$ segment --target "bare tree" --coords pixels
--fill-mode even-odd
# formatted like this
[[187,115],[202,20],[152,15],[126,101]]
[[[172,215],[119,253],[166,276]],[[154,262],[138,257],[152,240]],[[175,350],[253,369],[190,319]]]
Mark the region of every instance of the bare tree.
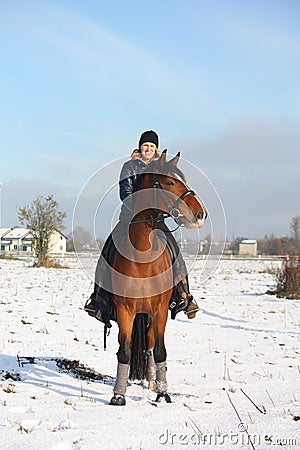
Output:
[[21,224],[25,225],[30,228],[33,239],[33,243],[34,249],[38,258],[38,265],[46,265],[47,261],[47,257],[49,250],[51,234],[55,231],[61,231],[65,228],[63,222],[66,217],[66,213],[60,210],[58,204],[54,199],[52,195],[45,197],[41,195],[34,199],[32,203],[18,209],[18,218]]
[[295,246],[297,250],[298,249],[300,248],[300,216],[296,216],[292,218],[290,225],[291,235],[295,242]]
[[83,250],[85,246],[89,247],[94,244],[94,241],[90,232],[82,227],[78,225],[68,237],[68,249],[71,251],[78,251]]

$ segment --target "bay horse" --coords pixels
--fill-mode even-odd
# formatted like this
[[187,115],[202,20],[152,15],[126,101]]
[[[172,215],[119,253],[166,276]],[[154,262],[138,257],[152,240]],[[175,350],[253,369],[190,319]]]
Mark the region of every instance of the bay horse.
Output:
[[159,159],[152,162],[138,178],[133,196],[134,212],[133,219],[128,225],[128,235],[122,245],[118,246],[112,262],[112,294],[116,309],[116,315],[119,331],[118,338],[119,348],[117,354],[118,366],[113,398],[109,401],[111,405],[126,405],[125,396],[128,378],[140,380],[147,379],[151,389],[155,386],[157,395],[156,401],[172,402],[167,391],[166,368],[166,352],[164,336],[168,315],[168,310],[173,288],[172,259],[163,236],[161,225],[166,217],[173,217],[178,225],[184,225],[189,228],[201,227],[206,217],[206,212],[193,191],[187,186],[184,175],[177,167],[180,152],[172,160],[166,161],[166,149]]

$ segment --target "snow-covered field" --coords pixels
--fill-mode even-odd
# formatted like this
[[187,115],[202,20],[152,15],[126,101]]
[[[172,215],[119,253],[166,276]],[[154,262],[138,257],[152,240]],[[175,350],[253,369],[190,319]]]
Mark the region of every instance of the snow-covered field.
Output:
[[[92,282],[76,261],[69,261],[70,269],[33,269],[28,261],[0,260],[0,312],[1,316],[0,395],[0,417],[1,449],[80,449],[84,450],[105,449],[173,449],[196,448],[236,450],[280,448],[293,450],[300,447],[299,419],[300,411],[300,349],[300,301],[278,299],[264,293],[276,283],[271,271],[279,262],[261,261],[221,261],[214,275],[201,286],[199,282],[200,261],[193,265],[190,275],[192,292],[202,308],[195,320],[188,320],[181,312],[175,321],[168,320],[166,335],[169,391],[173,404],[154,404],[155,394],[147,390],[145,384],[132,382],[128,386],[126,407],[115,407],[108,404],[112,393],[117,364],[117,326],[115,322],[107,343],[107,351],[103,351],[103,326],[83,311],[83,305],[91,291]],[[106,381],[83,380],[66,371],[61,372],[56,363],[59,357],[75,360],[106,376]],[[89,262],[94,269],[96,259]]]

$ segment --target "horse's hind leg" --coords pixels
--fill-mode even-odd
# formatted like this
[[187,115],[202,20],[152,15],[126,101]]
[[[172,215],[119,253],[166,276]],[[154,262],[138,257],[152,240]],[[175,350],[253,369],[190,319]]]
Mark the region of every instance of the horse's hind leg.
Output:
[[154,392],[156,392],[156,367],[155,363],[153,350],[155,343],[153,325],[151,319],[150,324],[148,331],[148,341],[147,362],[147,368],[146,379],[148,382],[148,389]]
[[153,349],[149,349],[147,352],[147,370],[146,379],[148,382],[148,389],[154,392],[156,392],[156,367],[153,353]]

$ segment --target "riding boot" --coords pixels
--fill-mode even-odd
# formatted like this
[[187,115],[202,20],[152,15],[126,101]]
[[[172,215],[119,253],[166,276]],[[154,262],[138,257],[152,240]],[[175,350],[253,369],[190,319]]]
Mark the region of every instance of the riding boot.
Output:
[[184,311],[189,319],[193,319],[196,315],[196,313],[199,309],[197,304],[193,297],[189,292],[188,280],[186,276],[183,280],[174,287],[173,294],[169,307],[171,311],[171,319],[174,320],[178,312]]
[[188,319],[192,319],[195,318],[196,314],[199,310],[199,308],[197,302],[194,300],[192,295],[190,293],[188,296],[188,304],[186,308],[185,313],[187,315]]

